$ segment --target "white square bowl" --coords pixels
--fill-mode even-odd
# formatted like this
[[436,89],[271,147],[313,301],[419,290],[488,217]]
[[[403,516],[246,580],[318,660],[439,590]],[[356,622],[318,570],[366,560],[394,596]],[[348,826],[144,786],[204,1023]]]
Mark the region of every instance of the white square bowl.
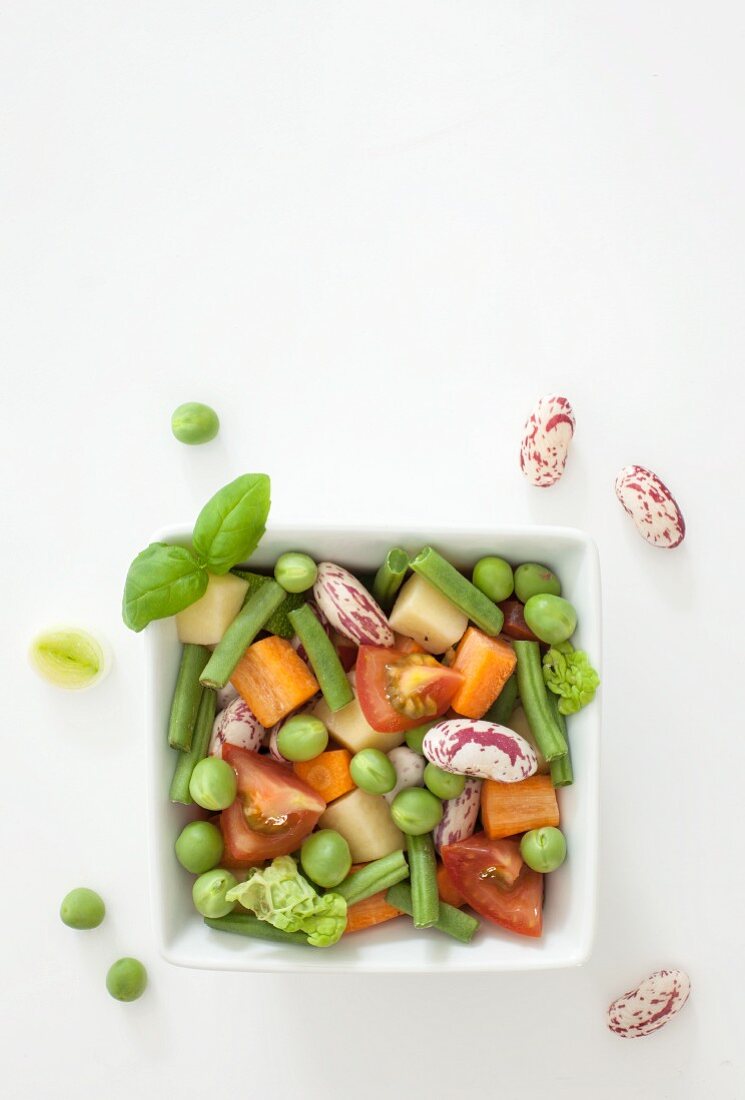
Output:
[[[570,738],[575,784],[558,792],[562,826],[567,838],[569,856],[561,869],[547,877],[543,936],[539,939],[520,937],[483,922],[471,945],[463,945],[433,931],[416,931],[404,917],[345,938],[329,950],[253,940],[210,930],[193,907],[190,890],[194,878],[179,866],[172,847],[183,825],[197,815],[194,809],[170,804],[167,794],[174,766],[174,752],[167,746],[167,721],[180,655],[174,620],[151,623],[145,634],[151,888],[156,938],[162,956],[175,965],[207,969],[290,972],[472,972],[529,970],[581,965],[590,955],[596,922],[600,711],[598,700],[570,719]],[[564,593],[577,609],[579,624],[575,642],[590,653],[594,666],[601,669],[601,609],[599,564],[596,546],[582,531],[555,527],[512,526],[482,530],[271,527],[251,561],[251,567],[270,570],[278,555],[285,550],[303,550],[318,560],[332,560],[360,572],[374,572],[390,547],[397,544],[413,552],[430,543],[457,565],[468,570],[482,555],[497,554],[513,562],[538,561],[551,567],[561,579]],[[191,530],[181,527],[159,531],[157,540],[188,544]]]

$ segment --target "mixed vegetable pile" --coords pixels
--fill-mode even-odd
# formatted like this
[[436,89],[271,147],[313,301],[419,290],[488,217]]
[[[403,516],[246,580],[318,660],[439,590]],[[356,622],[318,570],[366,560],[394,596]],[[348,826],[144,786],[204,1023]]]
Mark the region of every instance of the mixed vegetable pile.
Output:
[[193,905],[212,929],[285,942],[325,947],[350,934],[408,913],[417,928],[434,928],[466,944],[476,934],[480,917],[516,934],[541,935],[544,880],[567,856],[556,789],[573,782],[565,718],[591,701],[599,682],[587,654],[571,646],[578,618],[553,571],[539,563],[521,563],[516,569],[496,555],[480,559],[468,577],[429,545],[412,555],[393,547],[374,576],[355,576],[339,563],[314,561],[301,551],[281,554],[270,577],[245,566],[264,532],[269,505],[269,478],[250,473],[226,486],[201,510],[189,549],[154,543],[135,559],[128,575],[123,610],[126,623],[138,631],[153,619],[175,614],[182,653],[169,720],[168,739],[175,756],[170,799],[206,812],[183,828],[175,843],[176,858],[194,878]]

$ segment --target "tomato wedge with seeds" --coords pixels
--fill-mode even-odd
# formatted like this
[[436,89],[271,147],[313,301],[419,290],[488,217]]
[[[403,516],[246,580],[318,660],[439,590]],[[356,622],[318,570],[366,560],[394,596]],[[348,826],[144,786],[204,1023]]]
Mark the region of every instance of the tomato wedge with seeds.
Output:
[[543,876],[524,865],[519,850],[519,841],[513,838],[491,840],[482,832],[467,839],[441,848],[441,857],[455,887],[475,911],[484,918],[515,933],[531,937],[540,937],[542,930]]
[[[404,653],[394,648],[361,645],[359,649],[355,672],[355,682],[359,703],[365,718],[371,727],[379,732],[396,733],[413,729],[424,721],[440,716],[446,712],[452,699],[462,682],[461,674],[440,664],[421,663],[426,654]],[[400,711],[410,709],[411,717]],[[396,701],[395,707],[391,700],[392,696]]]
[[286,766],[249,750],[226,744],[223,748],[223,759],[234,768],[237,778],[237,798],[220,816],[220,826],[223,834],[226,858],[236,867],[292,853],[312,830],[326,807],[324,800]]

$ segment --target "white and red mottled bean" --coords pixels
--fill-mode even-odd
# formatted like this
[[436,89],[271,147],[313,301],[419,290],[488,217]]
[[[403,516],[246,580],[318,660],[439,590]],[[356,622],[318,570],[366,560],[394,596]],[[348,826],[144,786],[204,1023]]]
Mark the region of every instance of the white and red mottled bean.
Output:
[[321,562],[318,566],[318,572],[313,591],[315,602],[331,624],[340,634],[358,644],[368,644],[380,646],[394,646],[394,635],[382,610],[364,586],[350,573],[342,567],[330,562]]
[[399,746],[389,751],[388,758],[393,765],[396,772],[397,780],[393,789],[383,796],[391,804],[399,791],[423,785],[423,779],[426,762],[423,756],[406,746]]
[[235,699],[215,717],[208,753],[212,756],[221,757],[223,745],[227,743],[257,752],[261,746],[265,731],[244,700],[240,697]]
[[575,419],[571,404],[567,398],[557,395],[547,395],[539,400],[525,424],[520,451],[520,467],[532,485],[539,487],[550,487],[560,479],[564,471],[570,442],[574,433]]
[[278,734],[287,719],[283,719],[272,728],[269,734],[268,741],[268,751],[270,756],[279,763],[290,763],[281,753],[278,746]]
[[535,773],[537,769],[537,758],[532,746],[521,736],[508,728],[484,720],[448,719],[432,727],[425,736],[423,743],[424,754],[427,759],[447,772],[508,783],[517,782]]
[[677,503],[667,487],[656,474],[643,466],[630,465],[623,468],[616,478],[615,487],[616,496],[644,539],[656,547],[672,549],[680,545],[685,536],[685,521]]
[[218,713],[227,708],[227,706],[240,696],[237,690],[229,680],[224,687],[217,690],[216,695],[216,709]]
[[608,1010],[608,1028],[622,1038],[643,1037],[661,1028],[683,1008],[690,995],[690,979],[684,971],[677,969],[655,971],[635,988],[613,1001]]
[[456,843],[473,835],[479,816],[482,780],[478,778],[468,778],[459,797],[443,801],[443,817],[434,830],[433,837],[435,846],[438,850],[444,845]]

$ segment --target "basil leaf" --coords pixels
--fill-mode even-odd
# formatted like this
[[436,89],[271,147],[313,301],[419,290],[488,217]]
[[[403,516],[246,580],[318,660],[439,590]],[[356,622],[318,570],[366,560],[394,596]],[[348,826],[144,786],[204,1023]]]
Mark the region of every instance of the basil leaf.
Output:
[[210,572],[216,574],[224,574],[233,566],[247,560],[256,548],[264,532],[270,504],[270,478],[264,474],[245,474],[219,490],[204,507],[197,518],[193,534],[193,543],[195,550]]
[[130,629],[139,632],[153,620],[173,615],[192,604],[204,594],[208,581],[207,572],[189,549],[162,543],[152,543],[136,557],[130,566],[126,579],[122,607],[123,620]]

